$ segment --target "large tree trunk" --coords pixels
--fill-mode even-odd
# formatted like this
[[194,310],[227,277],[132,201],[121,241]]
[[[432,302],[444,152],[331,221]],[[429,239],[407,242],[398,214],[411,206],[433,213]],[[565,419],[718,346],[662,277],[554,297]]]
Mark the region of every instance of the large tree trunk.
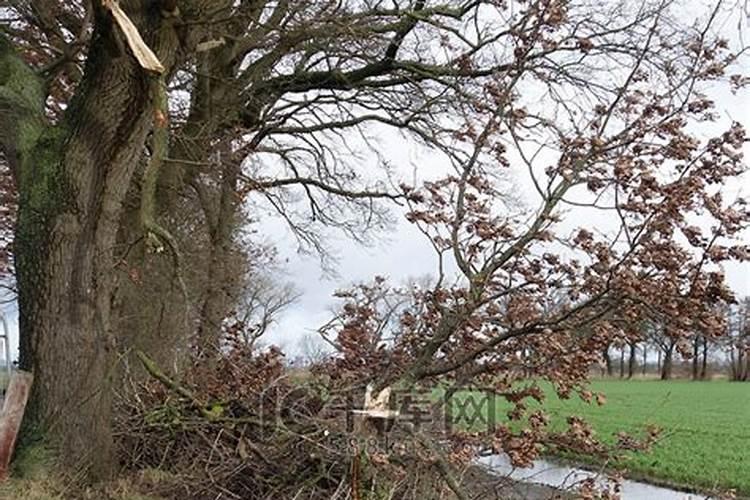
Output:
[[692,380],[698,380],[699,376],[699,365],[700,355],[699,351],[700,343],[700,337],[696,336],[693,340],[693,346],[692,369]]
[[[83,105],[76,115],[78,123],[71,123],[67,146],[60,153],[62,160],[58,166],[40,166],[55,169],[61,181],[57,187],[48,184],[46,196],[59,202],[38,213],[34,203],[24,203],[24,199],[34,195],[22,190],[16,246],[16,259],[19,295],[22,368],[34,370],[36,378],[30,406],[36,421],[45,429],[53,429],[63,455],[68,460],[95,468],[94,475],[99,476],[112,465],[112,442],[110,428],[111,374],[116,358],[116,340],[113,336],[110,321],[110,310],[113,287],[114,246],[122,200],[148,129],[149,121],[142,112],[147,101],[142,84],[127,88],[108,87],[106,77],[97,93],[82,101]],[[107,120],[97,108],[121,111],[128,121],[122,124],[115,113]],[[133,114],[125,113],[125,105],[136,110]]]
[[[34,371],[35,381],[24,426],[56,451],[61,465],[78,470],[81,478],[98,479],[108,476],[114,464],[111,423],[112,377],[117,358],[117,340],[112,328],[111,308],[114,289],[115,243],[124,200],[153,119],[148,76],[129,53],[107,13],[96,3],[96,26],[82,82],[61,126],[46,129],[16,167],[20,198],[15,253],[19,297],[20,361],[22,368]],[[120,2],[160,56],[175,53],[176,39],[168,30],[159,30],[159,40],[154,39],[160,16],[144,1]]]
[[633,341],[629,345],[628,371],[628,379],[632,379],[634,375],[636,366],[636,355],[637,353],[636,349],[636,345]]
[[611,356],[609,350],[609,346],[606,347],[603,352],[603,356],[605,364],[606,374],[607,376],[612,377],[613,373],[613,366]]
[[238,203],[236,196],[240,162],[228,158],[222,166],[221,186],[219,190],[215,218],[209,221],[210,249],[210,259],[207,275],[209,279],[202,298],[196,342],[198,350],[205,358],[213,358],[220,348],[222,324],[237,302],[237,294],[241,285],[243,266],[239,260],[244,256],[237,248],[232,236],[237,225]]
[[[188,117],[170,146],[170,154],[158,178],[157,214],[162,225],[170,229],[178,242],[184,259],[183,277],[189,291],[189,304],[184,303],[184,297],[175,289],[170,259],[144,253],[142,246],[136,244],[141,235],[138,230],[139,191],[131,193],[126,219],[136,220],[121,227],[120,244],[125,248],[137,247],[130,253],[125,267],[133,272],[138,279],[124,282],[118,293],[118,327],[129,346],[147,351],[162,366],[178,366],[191,346],[209,358],[218,350],[223,320],[236,305],[244,264],[235,261],[247,259],[234,237],[241,206],[237,199],[236,191],[240,163],[231,159],[231,148],[219,146],[216,142],[225,130],[237,125],[242,102],[238,101],[241,90],[232,79],[239,61],[232,62],[233,47],[229,44],[224,48],[197,56],[199,70],[197,75]],[[210,177],[214,182],[195,182],[199,175]],[[148,310],[148,315],[137,313]]]
[[662,371],[662,351],[660,346],[657,346],[657,371],[660,375]]
[[[120,350],[123,354],[118,372],[120,378],[137,379],[148,376],[135,354],[139,350],[146,352],[164,370],[175,372],[187,358],[190,334],[196,319],[192,304],[185,304],[185,295],[175,274],[173,258],[165,252],[158,253],[149,251],[139,216],[140,190],[132,185],[126,201],[118,239],[118,255],[123,257],[116,263],[119,280],[113,307],[113,326],[117,334]],[[171,220],[162,217],[159,222],[173,234],[185,263],[179,273],[191,298],[197,285],[205,281],[205,261],[192,257],[207,245],[202,233],[193,230],[190,238],[185,238],[181,231],[177,231]],[[200,223],[199,213],[192,207],[181,207],[186,218],[195,217],[196,225]]]
[[661,370],[661,380],[670,380],[672,377],[673,353],[674,347],[670,345],[668,349],[665,350],[663,362]]

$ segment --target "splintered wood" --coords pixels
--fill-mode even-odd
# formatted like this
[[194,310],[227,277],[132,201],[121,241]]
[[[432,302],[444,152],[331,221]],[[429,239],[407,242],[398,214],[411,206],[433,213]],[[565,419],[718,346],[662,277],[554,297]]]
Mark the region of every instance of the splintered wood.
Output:
[[103,6],[111,12],[115,21],[122,31],[133,54],[143,68],[154,73],[160,74],[164,73],[164,67],[154,53],[143,40],[138,30],[126,14],[121,8],[117,0],[102,0]]

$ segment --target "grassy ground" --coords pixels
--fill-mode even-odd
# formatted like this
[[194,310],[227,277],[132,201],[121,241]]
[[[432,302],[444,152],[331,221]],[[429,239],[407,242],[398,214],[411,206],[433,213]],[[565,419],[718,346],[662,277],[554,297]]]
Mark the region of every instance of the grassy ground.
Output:
[[126,480],[111,483],[96,489],[85,490],[64,488],[62,482],[51,479],[42,480],[38,479],[12,479],[0,483],[0,499],[5,500],[70,500],[74,499],[91,500],[161,500],[156,497],[145,496],[134,492]]
[[626,466],[631,477],[649,478],[656,482],[700,489],[727,488],[735,489],[743,496],[750,496],[750,384],[724,382],[656,381],[633,381],[603,380],[592,383],[592,390],[606,394],[607,402],[604,406],[589,405],[577,398],[561,401],[548,389],[549,397],[546,406],[551,415],[553,428],[563,429],[567,415],[583,416],[591,424],[600,438],[612,442],[614,433],[621,431],[637,433],[650,423],[663,429],[662,439],[650,454],[630,454],[621,465]]

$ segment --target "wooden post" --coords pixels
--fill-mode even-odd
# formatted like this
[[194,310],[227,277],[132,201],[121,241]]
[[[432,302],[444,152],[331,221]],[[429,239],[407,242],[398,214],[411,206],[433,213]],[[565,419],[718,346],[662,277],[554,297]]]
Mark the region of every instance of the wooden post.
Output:
[[31,373],[23,371],[15,371],[11,377],[0,417],[0,481],[7,478],[10,463],[32,384],[33,377]]

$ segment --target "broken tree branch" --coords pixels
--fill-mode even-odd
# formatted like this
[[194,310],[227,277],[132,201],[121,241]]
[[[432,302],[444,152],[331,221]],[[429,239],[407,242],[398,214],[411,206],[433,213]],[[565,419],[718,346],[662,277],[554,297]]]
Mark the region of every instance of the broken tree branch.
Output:
[[144,41],[136,27],[119,5],[118,0],[103,0],[102,5],[111,12],[113,18],[122,31],[133,54],[141,66],[148,71],[159,74],[164,73],[165,69],[157,57]]

